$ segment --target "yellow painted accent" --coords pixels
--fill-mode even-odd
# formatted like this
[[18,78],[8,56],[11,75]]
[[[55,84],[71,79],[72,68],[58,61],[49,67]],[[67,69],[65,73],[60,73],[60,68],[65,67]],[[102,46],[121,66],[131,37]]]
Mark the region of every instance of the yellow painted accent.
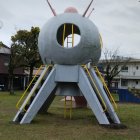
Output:
[[[67,116],[67,106],[71,105],[70,106],[70,108],[68,108],[70,120],[72,117],[72,97],[71,95],[71,99],[67,101],[66,98],[68,96],[65,96],[64,109],[64,118],[68,117]],[[68,101],[68,105],[67,103]],[[70,101],[70,105],[69,103]]]
[[64,23],[63,34],[63,46],[64,48],[65,39],[65,35],[66,25]]
[[[33,91],[31,96],[30,94],[30,97],[27,101],[24,107],[23,107],[25,111],[26,111],[25,107],[34,93],[36,89],[34,89],[34,91]],[[48,71],[49,67],[51,67],[51,65],[49,65],[46,70],[46,71],[40,80],[39,83],[37,86],[38,88],[38,85],[39,85],[47,71]]]
[[19,105],[22,100],[26,94],[31,85],[36,77],[40,71],[42,67],[42,64],[39,69],[37,71],[33,78],[29,84],[27,88],[24,92],[19,100],[16,105],[17,110],[19,107]]
[[70,111],[70,120],[72,117],[72,97],[71,95],[71,99],[70,102],[71,100]]
[[[33,82],[40,71],[41,69],[44,65],[41,65],[39,69],[37,71],[30,83],[27,88],[24,92],[19,100],[16,105],[16,108],[19,109],[19,105],[25,96],[28,90]],[[47,68],[46,73],[49,68],[50,67],[53,65],[49,65]],[[27,104],[30,99],[25,103]],[[41,79],[39,83],[40,83],[42,79]],[[26,111],[25,108],[24,110]],[[35,88],[35,90],[36,90],[36,89]],[[34,94],[34,91],[33,92]],[[32,95],[31,94],[31,96],[32,96]],[[24,105],[24,107],[25,107],[25,106]]]
[[101,48],[103,48],[103,43],[101,35],[99,33],[99,36]]
[[74,25],[72,23],[72,47],[74,47]]
[[96,91],[97,91],[97,93],[101,100],[105,109],[103,111],[105,112],[107,109],[106,105],[97,87],[88,69],[86,65],[84,65],[84,67],[87,72],[87,73],[89,76],[94,86]]
[[103,77],[102,77],[100,72],[97,67],[94,67],[100,79],[103,84],[104,88],[105,88],[110,98],[110,99],[113,103],[115,108],[117,109],[118,108],[116,103],[109,90],[107,86]]
[[65,95],[64,107],[64,118],[66,118],[66,97]]

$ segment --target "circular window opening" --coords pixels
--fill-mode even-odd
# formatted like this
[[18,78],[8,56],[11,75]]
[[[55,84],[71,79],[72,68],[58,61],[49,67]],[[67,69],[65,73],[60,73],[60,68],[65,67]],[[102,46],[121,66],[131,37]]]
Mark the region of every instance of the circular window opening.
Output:
[[66,24],[62,24],[59,28],[57,32],[57,40],[60,45],[65,48],[72,48],[78,45],[80,41],[81,37],[79,28],[75,25],[74,24],[64,23]]

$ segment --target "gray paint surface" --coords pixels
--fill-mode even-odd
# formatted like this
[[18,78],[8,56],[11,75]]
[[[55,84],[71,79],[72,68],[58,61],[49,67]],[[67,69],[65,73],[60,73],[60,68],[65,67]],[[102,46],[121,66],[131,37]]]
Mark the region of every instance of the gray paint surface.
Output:
[[[101,53],[101,49],[100,38],[98,30],[94,23],[87,18],[85,18],[78,14],[74,13],[66,13],[59,15],[50,19],[44,26],[41,30],[39,36],[38,42],[39,50],[41,57],[45,65],[47,63],[66,64],[71,65],[84,64],[90,62],[97,63],[100,57]],[[58,43],[57,35],[59,27],[66,23],[67,24],[73,24],[77,26],[79,28],[80,32],[81,39],[78,45],[72,48],[63,48],[61,44]],[[60,40],[61,39],[64,37],[60,36]]]
[[26,98],[21,106],[13,120],[15,123],[18,119],[18,117],[21,112],[24,111],[24,107],[26,106],[27,102],[28,102],[35,91],[40,85],[41,78],[42,80],[45,76],[46,78],[47,67],[45,67],[43,71],[35,84]]
[[[54,89],[56,90],[58,89],[54,88],[58,86],[60,89],[60,93],[62,93],[58,95],[64,95],[66,94],[72,96],[79,96],[79,88],[83,95],[85,97],[88,103],[96,117],[100,125],[101,124],[106,124],[106,125],[110,124],[110,123],[105,112],[104,111],[102,106],[96,94],[96,90],[95,90],[94,86],[92,86],[88,78],[88,77],[82,67],[78,67],[78,70],[77,67],[78,66],[68,66],[71,67],[69,70],[67,68],[64,70],[73,71],[74,68],[76,72],[77,70],[78,77],[78,81],[74,82],[71,83],[71,78],[69,77],[70,79],[68,83],[68,81],[65,83],[69,84],[64,87],[62,86],[66,84],[58,85],[62,83],[63,82],[56,82],[55,79],[56,73],[56,69],[59,68],[55,66],[51,71],[44,83],[40,89],[38,93],[29,107],[27,111],[20,122],[20,124],[30,123],[33,119],[39,110],[40,110],[43,104],[45,108],[48,109],[55,96]],[[105,94],[105,92],[101,91],[102,90],[102,85],[98,83],[98,78],[95,73],[93,69],[92,68],[91,74],[92,72],[92,77],[93,77],[99,91],[102,92],[101,95],[103,98],[108,108],[108,110],[107,110],[110,116],[113,120],[113,122],[119,124],[120,122],[115,112],[114,111],[112,106],[110,102]],[[64,73],[57,73],[61,75]],[[78,85],[77,87],[72,84]],[[65,66],[61,66],[59,67],[63,67]]]
[[[93,22],[77,13],[63,13],[52,18],[47,22],[41,30],[39,35],[38,42],[39,52],[41,56],[42,60],[44,64],[56,64],[50,73],[41,87],[38,93],[35,97],[33,101],[30,105],[27,111],[20,122],[19,124],[30,123],[42,106],[47,107],[47,109],[55,97],[54,90],[55,89],[58,95],[62,95],[79,96],[84,95],[87,101],[95,115],[97,119],[100,124],[110,124],[108,117],[107,119],[107,114],[103,111],[103,107],[98,96],[97,97],[96,88],[92,84],[86,73],[80,65],[82,64],[86,64],[90,62],[95,65],[97,64],[99,59],[101,55],[101,43],[99,31]],[[98,89],[101,93],[108,107],[109,114],[115,123],[120,123],[109,101],[107,97],[103,91],[102,86],[99,82],[98,79],[93,70],[91,72],[95,82]],[[63,47],[63,37],[65,40],[68,35],[72,34],[72,25],[74,28],[74,34],[80,35],[80,42],[75,46],[71,48],[67,48]],[[64,35],[64,28],[64,24],[66,28]],[[81,93],[82,90],[82,95]]]
[[42,106],[50,95],[56,86],[55,79],[54,81],[55,75],[55,69],[52,69],[52,70],[48,76],[44,83],[40,89],[38,93],[34,99],[32,103],[25,114],[20,123],[21,124],[30,123],[33,119]]
[[91,71],[90,72],[97,87],[101,95],[104,100],[105,103],[107,107],[107,111],[109,114],[114,123],[120,124],[120,121],[111,103],[104,89],[103,90],[103,85],[96,74],[93,68],[89,70]]
[[55,68],[56,66],[56,70],[55,81],[58,82],[78,82],[79,76],[78,72],[79,70],[79,65],[73,65],[75,66],[67,65],[56,65]]
[[87,101],[90,107],[95,115],[97,120],[98,120],[99,124],[110,124],[104,111],[103,110],[103,109],[96,95],[94,90],[91,85],[83,69],[81,68],[80,67],[79,77],[79,81],[78,85]]

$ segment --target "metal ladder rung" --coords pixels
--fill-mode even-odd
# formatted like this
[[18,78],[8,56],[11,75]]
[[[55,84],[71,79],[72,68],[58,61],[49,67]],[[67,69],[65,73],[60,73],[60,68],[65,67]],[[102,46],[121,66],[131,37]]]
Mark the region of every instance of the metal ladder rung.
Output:
[[[67,110],[71,111],[69,112],[70,114],[69,115],[70,119],[72,118],[72,95],[70,100],[68,100],[66,99],[66,95],[65,97],[64,108],[64,118],[68,117],[67,116]],[[69,106],[71,107],[67,108],[67,104],[68,106],[67,102],[70,102]]]

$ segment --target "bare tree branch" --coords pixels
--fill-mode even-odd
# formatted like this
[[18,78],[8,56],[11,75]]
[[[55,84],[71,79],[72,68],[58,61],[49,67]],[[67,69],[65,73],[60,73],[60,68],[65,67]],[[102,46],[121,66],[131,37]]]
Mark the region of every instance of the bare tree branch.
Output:
[[100,62],[100,64],[101,62],[104,68],[105,78],[107,82],[108,87],[112,86],[111,85],[111,83],[114,77],[118,75],[121,71],[122,70],[121,67],[125,67],[127,64],[131,59],[132,58],[125,58],[118,55],[118,49],[114,50],[116,51],[111,51],[107,49],[105,49],[104,53],[103,51],[105,59]]

